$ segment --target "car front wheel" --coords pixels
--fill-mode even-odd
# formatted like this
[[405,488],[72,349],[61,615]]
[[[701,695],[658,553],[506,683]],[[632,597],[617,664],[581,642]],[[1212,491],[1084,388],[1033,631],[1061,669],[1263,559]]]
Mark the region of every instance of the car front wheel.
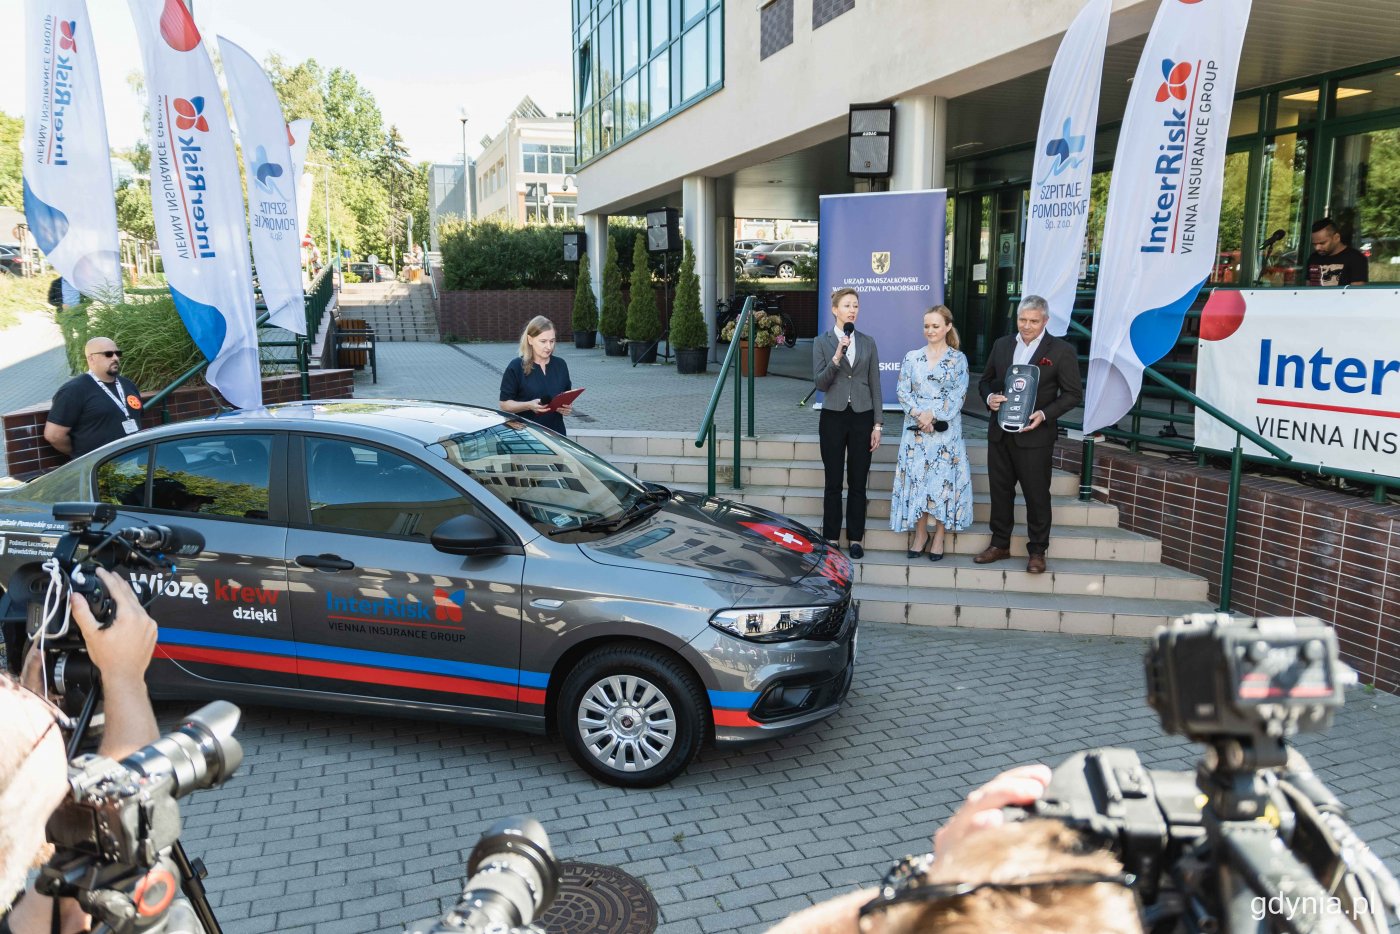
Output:
[[789,279],[795,278],[796,274],[795,265],[791,263],[783,262],[778,268],[778,278]]
[[605,782],[622,787],[651,787],[663,784],[683,772],[697,753],[705,735],[703,695],[693,676],[679,662],[660,653],[638,648],[601,649],[585,657],[564,681],[557,707],[557,726],[571,755],[586,771]]

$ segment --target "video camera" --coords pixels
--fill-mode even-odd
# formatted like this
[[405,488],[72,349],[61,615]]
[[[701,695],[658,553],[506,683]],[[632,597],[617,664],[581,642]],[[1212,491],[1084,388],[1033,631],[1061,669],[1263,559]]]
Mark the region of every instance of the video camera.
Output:
[[[39,574],[12,591],[29,594],[26,628],[28,640],[40,642],[48,680],[72,707],[74,695],[90,693],[94,672],[85,652],[80,630],[69,620],[68,593],[83,595],[100,627],[107,628],[115,618],[116,604],[95,572],[99,567],[112,571],[120,567],[147,568],[167,573],[174,572],[174,557],[192,557],[203,551],[204,539],[198,532],[184,527],[157,525],[107,530],[118,514],[115,505],[67,501],[53,505],[54,518],[69,525]],[[154,599],[155,593],[140,594],[144,606]]]
[[533,924],[539,912],[553,901],[560,883],[560,868],[552,853],[546,832],[538,820],[516,817],[499,820],[478,841],[467,862],[467,877],[459,903],[439,919],[429,918],[408,927],[404,934],[519,934],[541,931]]
[[242,762],[242,747],[233,735],[241,715],[237,706],[218,700],[191,714],[179,728],[118,762],[95,754],[78,757],[69,764],[69,793],[48,821],[47,833],[56,853],[40,870],[35,890],[44,895],[74,897],[83,909],[114,934],[181,934],[211,929],[194,906],[177,898],[182,876],[189,870],[176,846],[181,828],[177,799],[199,789],[217,786],[231,776]]
[[1345,809],[1310,770],[1301,754],[1286,745],[1288,735],[1325,730],[1344,701],[1343,690],[1356,676],[1340,659],[1334,630],[1311,618],[1234,619],[1226,614],[1198,614],[1177,619],[1157,633],[1145,657],[1149,706],[1158,712],[1165,733],[1184,736],[1207,747],[1195,773],[1148,770],[1131,749],[1101,749],[1074,754],[1057,768],[1043,797],[1027,811],[1008,809],[1010,817],[1051,817],[1109,844],[1136,880],[1134,887],[1143,906],[1143,928],[1150,932],[1387,932],[1400,921],[1400,884],[1344,821]]

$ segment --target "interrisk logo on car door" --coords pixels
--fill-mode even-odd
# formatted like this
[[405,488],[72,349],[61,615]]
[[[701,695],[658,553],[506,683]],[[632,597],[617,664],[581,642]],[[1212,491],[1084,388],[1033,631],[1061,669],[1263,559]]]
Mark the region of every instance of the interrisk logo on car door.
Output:
[[432,604],[392,597],[372,598],[339,595],[328,591],[325,596],[326,615],[330,629],[341,632],[386,634],[431,641],[460,642],[465,640],[462,608],[465,603],[465,592],[459,591],[449,594],[439,589]]

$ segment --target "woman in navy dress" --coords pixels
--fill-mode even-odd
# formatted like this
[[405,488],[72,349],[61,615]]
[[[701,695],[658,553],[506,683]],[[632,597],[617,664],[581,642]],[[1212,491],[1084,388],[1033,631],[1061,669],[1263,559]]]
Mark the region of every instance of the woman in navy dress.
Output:
[[537,316],[529,322],[521,336],[518,356],[511,361],[503,374],[500,391],[500,409],[518,415],[565,435],[564,416],[571,414],[572,406],[567,404],[551,412],[546,408],[553,397],[572,388],[568,367],[564,359],[555,357],[556,329],[547,317]]
[[926,312],[922,323],[927,345],[907,354],[901,364],[897,395],[905,416],[893,488],[890,525],[894,531],[913,532],[907,557],[916,558],[927,550],[931,561],[943,559],[945,532],[966,530],[973,521],[973,495],[968,460],[962,436],[961,411],[968,384],[968,368],[949,309],[937,305]]

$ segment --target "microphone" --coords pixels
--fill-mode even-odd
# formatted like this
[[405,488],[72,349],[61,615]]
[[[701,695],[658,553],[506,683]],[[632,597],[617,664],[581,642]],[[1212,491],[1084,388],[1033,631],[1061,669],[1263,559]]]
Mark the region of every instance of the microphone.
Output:
[[153,525],[141,528],[128,528],[121,531],[121,537],[137,547],[157,550],[167,553],[190,556],[197,555],[204,549],[205,541],[203,535],[196,530],[180,526]]
[[1286,231],[1283,229],[1276,229],[1264,242],[1261,249],[1266,249],[1270,247],[1274,244],[1282,240],[1286,237]]
[[854,333],[855,327],[853,323],[847,322],[843,327],[843,333],[848,337]]

